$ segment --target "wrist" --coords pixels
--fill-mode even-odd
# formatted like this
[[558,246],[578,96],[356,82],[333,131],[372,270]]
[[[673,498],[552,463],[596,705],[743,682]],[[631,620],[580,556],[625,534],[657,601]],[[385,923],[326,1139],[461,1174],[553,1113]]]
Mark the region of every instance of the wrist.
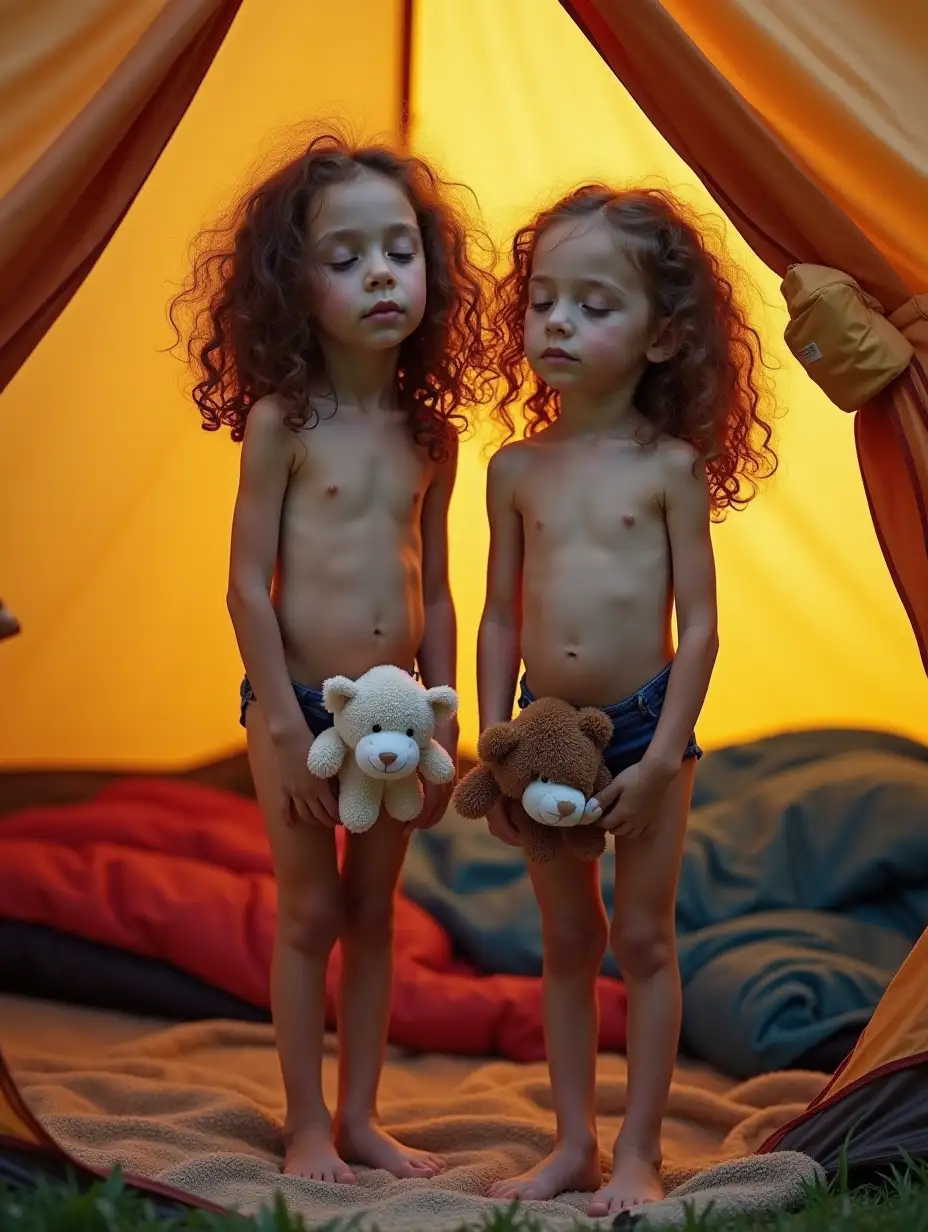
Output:
[[642,771],[653,781],[665,784],[669,784],[679,772],[682,765],[682,756],[674,757],[664,752],[657,751],[653,753],[649,751],[643,757],[641,763]]
[[291,746],[295,743],[308,741],[312,744],[313,736],[301,714],[298,719],[290,719],[268,720],[268,730],[272,745],[279,750]]

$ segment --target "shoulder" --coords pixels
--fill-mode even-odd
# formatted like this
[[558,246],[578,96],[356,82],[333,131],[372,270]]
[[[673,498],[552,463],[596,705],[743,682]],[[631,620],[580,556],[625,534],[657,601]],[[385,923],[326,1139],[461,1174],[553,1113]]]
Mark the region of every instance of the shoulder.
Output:
[[676,489],[689,487],[694,488],[705,484],[705,461],[701,454],[689,443],[675,438],[664,437],[658,442],[657,457],[662,476],[667,486]]
[[284,405],[275,394],[260,399],[248,410],[243,441],[243,449],[246,456],[271,464],[275,461],[285,461],[289,464],[294,455],[296,435],[285,423],[286,413]]
[[488,482],[498,487],[512,487],[526,471],[531,464],[534,452],[531,442],[519,440],[503,446],[491,457],[488,468]]
[[708,509],[709,495],[705,458],[689,443],[673,438],[662,438],[658,446],[658,462],[664,509],[668,512],[673,508],[685,513],[687,518],[695,517],[701,520]]

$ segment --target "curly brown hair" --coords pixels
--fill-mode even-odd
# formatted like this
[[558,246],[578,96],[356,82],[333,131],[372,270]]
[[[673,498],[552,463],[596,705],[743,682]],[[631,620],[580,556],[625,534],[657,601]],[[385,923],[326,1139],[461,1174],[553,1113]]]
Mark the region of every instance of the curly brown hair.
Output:
[[[384,145],[359,145],[332,131],[313,137],[301,150],[249,191],[218,226],[206,229],[194,240],[192,270],[181,291],[170,301],[169,318],[197,380],[191,393],[209,432],[228,426],[234,441],[242,441],[250,408],[265,395],[276,394],[286,406],[285,424],[295,431],[319,421],[311,400],[312,386],[326,376],[317,331],[307,304],[307,225],[315,200],[328,186],[350,180],[367,169],[399,184],[413,207],[421,233],[426,267],[426,309],[422,323],[400,347],[396,393],[414,439],[436,462],[446,460],[454,434],[466,431],[469,422],[460,408],[489,401],[495,390],[487,318],[494,283],[492,244],[456,198],[461,187],[442,179],[424,159],[399,153]],[[482,265],[476,257],[482,247],[486,253]]]
[[490,413],[509,441],[517,433],[510,407],[524,398],[526,436],[534,435],[558,419],[560,395],[531,370],[524,354],[524,327],[534,252],[540,236],[557,221],[603,216],[614,226],[627,253],[641,271],[649,291],[655,318],[667,318],[676,349],[669,361],[648,364],[635,393],[636,406],[658,437],[665,434],[690,443],[706,467],[712,515],[721,519],[727,509],[744,507],[757,492],[757,480],[773,475],[779,462],[770,444],[773,429],[762,413],[766,402],[774,409],[760,338],[748,320],[720,256],[709,247],[702,228],[682,203],[660,189],[616,190],[601,184],[583,185],[537,216],[513,236],[511,268],[499,285],[494,317],[499,349],[497,360],[506,391]]

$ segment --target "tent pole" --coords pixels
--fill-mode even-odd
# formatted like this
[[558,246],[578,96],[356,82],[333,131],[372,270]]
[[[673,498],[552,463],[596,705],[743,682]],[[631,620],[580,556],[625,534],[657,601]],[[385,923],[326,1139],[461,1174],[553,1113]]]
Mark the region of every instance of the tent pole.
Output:
[[408,149],[411,112],[413,40],[414,30],[414,8],[415,0],[401,0],[401,35],[399,101],[399,141],[402,149]]

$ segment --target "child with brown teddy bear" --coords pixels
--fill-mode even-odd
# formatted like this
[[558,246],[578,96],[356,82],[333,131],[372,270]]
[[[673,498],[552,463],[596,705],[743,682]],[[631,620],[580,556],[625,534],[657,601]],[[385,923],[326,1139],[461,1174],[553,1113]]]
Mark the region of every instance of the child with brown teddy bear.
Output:
[[[664,193],[588,187],[573,193],[515,235],[512,270],[502,282],[497,320],[507,335],[499,365],[508,391],[495,413],[510,438],[516,434],[509,408],[526,393],[526,435],[497,452],[490,463],[487,498],[491,535],[486,602],[478,638],[481,767],[458,787],[456,800],[464,813],[486,812],[491,831],[505,842],[524,845],[542,916],[546,1042],[557,1121],[556,1149],[535,1168],[490,1190],[498,1198],[549,1199],[564,1191],[596,1191],[587,1213],[602,1217],[661,1198],[661,1129],[679,1038],[682,996],[675,952],[675,895],[698,747],[693,731],[709,685],[718,645],[715,578],[709,518],[748,503],[755,479],[776,468],[758,382],[761,344],[738,304],[720,261],[677,203]],[[614,1148],[611,1178],[603,1187],[595,1123],[595,1073],[598,1033],[595,981],[610,939],[626,986],[629,1006],[627,1114]],[[606,922],[596,859],[605,830],[616,836],[615,912],[611,927]],[[566,740],[589,777],[553,794],[539,776],[552,777],[551,752]],[[574,811],[569,789],[596,791],[576,829],[541,831]],[[510,723],[520,661],[525,665],[518,718]],[[678,636],[675,655],[670,620],[675,603]]]

